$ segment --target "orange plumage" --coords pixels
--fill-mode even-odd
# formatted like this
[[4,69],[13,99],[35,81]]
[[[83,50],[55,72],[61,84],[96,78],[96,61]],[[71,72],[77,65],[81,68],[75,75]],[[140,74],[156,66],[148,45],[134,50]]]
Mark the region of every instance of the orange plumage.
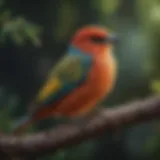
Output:
[[[90,71],[89,72],[87,80],[79,87],[73,90],[70,94],[66,96],[61,100],[50,106],[48,106],[48,110],[44,109],[42,112],[37,114],[38,117],[48,117],[49,114],[57,116],[77,116],[83,114],[85,114],[93,108],[95,107],[96,103],[103,99],[105,95],[109,93],[113,87],[115,81],[116,69],[116,65],[115,60],[112,54],[112,45],[107,43],[102,44],[98,45],[92,44],[87,38],[93,35],[99,37],[107,37],[108,35],[107,31],[105,29],[96,27],[94,26],[88,26],[90,27],[85,27],[81,29],[77,32],[73,38],[72,43],[75,46],[79,48],[87,53],[91,53],[93,57],[93,65]],[[84,38],[85,43],[82,43],[82,42]],[[56,107],[52,108],[53,105]]]
[[[114,85],[115,81],[116,73],[116,63],[114,58],[112,54],[112,44],[116,39],[110,35],[106,29],[96,26],[86,26],[77,31],[73,37],[71,43],[71,45],[78,49],[78,54],[83,57],[88,56],[92,58],[92,64],[88,71],[85,79],[71,90],[70,90],[60,98],[52,101],[48,104],[46,104],[40,107],[38,103],[36,104],[36,108],[29,118],[25,123],[34,121],[46,118],[50,116],[65,116],[72,117],[82,115],[87,113],[95,107],[97,103],[103,99],[112,89]],[[52,85],[58,93],[61,91],[57,89],[58,85]],[[78,68],[76,64],[70,69]],[[70,83],[64,81],[67,85]],[[48,93],[51,90],[46,89]],[[52,83],[51,79],[48,80]],[[82,71],[85,72],[84,68]],[[58,82],[62,82],[56,80]],[[80,66],[83,67],[83,65]],[[55,82],[55,77],[54,80]]]

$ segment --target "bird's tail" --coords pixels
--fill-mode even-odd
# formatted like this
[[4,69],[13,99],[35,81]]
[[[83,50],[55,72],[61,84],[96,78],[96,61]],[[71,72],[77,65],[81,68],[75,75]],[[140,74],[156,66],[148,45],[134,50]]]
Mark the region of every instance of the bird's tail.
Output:
[[24,116],[17,121],[15,123],[13,127],[12,134],[17,135],[24,133],[29,126],[31,125],[32,121],[29,116]]

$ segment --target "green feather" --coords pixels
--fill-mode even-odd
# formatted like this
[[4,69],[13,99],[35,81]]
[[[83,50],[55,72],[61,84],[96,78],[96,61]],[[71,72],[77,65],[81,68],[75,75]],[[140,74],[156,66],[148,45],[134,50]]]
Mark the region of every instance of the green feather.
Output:
[[[40,110],[48,105],[53,104],[58,101],[62,99],[65,96],[71,93],[72,90],[79,87],[80,83],[81,84],[87,79],[88,73],[91,67],[92,61],[92,57],[88,54],[84,53],[77,49],[73,47],[72,46],[69,50],[68,54],[67,54],[52,68],[50,73],[47,79],[48,79],[47,82],[51,80],[57,80],[59,85],[59,87],[56,87],[52,90],[51,91],[49,95],[43,99],[36,99],[36,102],[37,104],[35,108],[32,108],[32,113],[38,112]],[[39,93],[44,92],[45,94],[45,90],[43,88]],[[49,87],[49,84],[46,83],[45,86]]]

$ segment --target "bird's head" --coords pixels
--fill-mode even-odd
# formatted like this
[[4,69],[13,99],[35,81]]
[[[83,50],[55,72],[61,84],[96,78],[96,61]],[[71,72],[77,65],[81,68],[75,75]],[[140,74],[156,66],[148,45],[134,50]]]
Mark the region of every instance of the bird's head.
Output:
[[113,35],[110,34],[107,29],[97,26],[87,26],[77,30],[77,31],[73,37],[71,43],[71,44],[79,49],[88,53],[95,54],[100,53],[111,47],[113,43],[114,44],[117,40],[117,37]]

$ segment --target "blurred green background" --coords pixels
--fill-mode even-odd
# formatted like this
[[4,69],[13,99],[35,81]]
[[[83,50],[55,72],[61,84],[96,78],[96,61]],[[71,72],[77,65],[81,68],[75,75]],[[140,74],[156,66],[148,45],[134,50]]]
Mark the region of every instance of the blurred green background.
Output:
[[[104,102],[105,106],[112,106],[133,100],[142,98],[152,94],[160,94],[160,4],[160,0],[44,0],[0,0],[0,92],[0,130],[6,132],[10,132],[13,125],[14,121],[24,114],[27,110],[27,106],[37,92],[44,80],[50,67],[65,53],[69,40],[77,28],[87,24],[97,24],[105,26],[120,36],[120,42],[115,48],[115,55],[119,65],[117,83],[115,89],[112,93]],[[43,157],[42,160],[90,160],[121,160],[160,160],[160,135],[159,122],[148,122],[150,123],[141,124],[125,129],[121,130],[117,133],[105,133],[99,138],[73,147],[69,149],[60,151],[56,155]],[[53,119],[48,122],[39,124],[33,130],[37,130],[48,127],[53,127]]]

